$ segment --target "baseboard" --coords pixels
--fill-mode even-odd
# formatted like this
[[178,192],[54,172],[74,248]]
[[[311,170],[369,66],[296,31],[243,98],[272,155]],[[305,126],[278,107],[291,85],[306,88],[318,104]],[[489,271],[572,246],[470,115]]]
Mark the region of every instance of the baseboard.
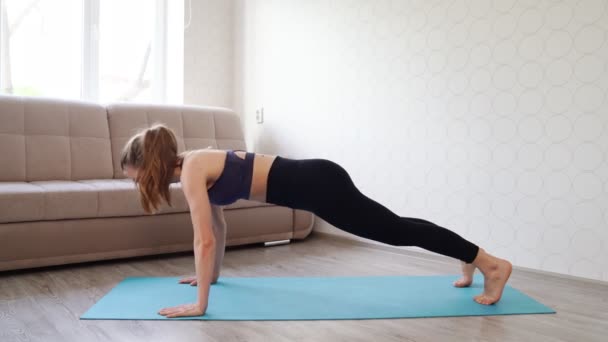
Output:
[[458,261],[452,258],[437,254],[434,254],[409,250],[384,244],[369,242],[357,239],[353,239],[346,236],[335,234],[328,232],[313,230],[313,234],[331,238],[337,241],[341,241],[352,245],[353,244],[366,248],[372,248],[403,255],[407,255],[415,258],[419,258],[427,260],[431,260],[448,264],[458,264]]
[[[328,232],[314,230],[312,234],[323,236],[350,244],[355,244],[364,247],[376,249],[417,258],[450,264],[460,263],[452,258],[441,255],[409,250],[405,250],[401,248],[388,245],[384,245],[353,239],[346,236],[335,234]],[[513,265],[513,269],[522,272],[537,275],[548,276],[566,280],[570,280],[603,286],[608,286],[608,282],[604,281],[565,274]]]

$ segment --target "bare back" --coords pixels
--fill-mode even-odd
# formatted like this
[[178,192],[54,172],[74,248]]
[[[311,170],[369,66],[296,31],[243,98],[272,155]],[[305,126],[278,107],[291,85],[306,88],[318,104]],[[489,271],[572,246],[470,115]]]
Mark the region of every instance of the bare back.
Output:
[[[186,152],[186,158],[201,158],[202,163],[204,164],[205,176],[207,184],[207,189],[211,188],[223,172],[227,152],[225,150],[213,149],[200,149]],[[255,153],[254,157],[252,181],[249,200],[266,203],[266,195],[268,175],[271,166],[276,156],[272,155]],[[234,152],[240,159],[245,159],[245,152],[241,151]]]

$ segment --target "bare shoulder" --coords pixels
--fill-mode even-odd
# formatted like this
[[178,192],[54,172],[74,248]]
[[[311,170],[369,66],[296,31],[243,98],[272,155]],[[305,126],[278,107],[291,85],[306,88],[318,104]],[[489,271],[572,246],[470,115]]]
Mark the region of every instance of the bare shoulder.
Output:
[[225,151],[213,149],[199,149],[195,150],[187,151],[184,156],[180,178],[183,186],[188,186],[192,185],[196,186],[205,185],[209,180],[213,179],[219,167],[220,171],[222,166],[220,161],[224,159]]
[[202,150],[193,150],[187,151],[184,155],[184,159],[182,165],[180,179],[183,185],[193,183],[192,180],[203,180],[207,179],[209,162],[210,157],[206,151]]

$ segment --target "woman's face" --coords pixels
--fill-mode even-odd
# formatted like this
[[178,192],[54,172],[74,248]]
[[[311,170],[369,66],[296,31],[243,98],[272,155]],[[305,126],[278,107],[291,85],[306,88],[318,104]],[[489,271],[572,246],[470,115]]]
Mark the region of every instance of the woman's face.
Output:
[[123,171],[123,174],[127,177],[134,180],[136,179],[138,169],[135,168],[129,165],[126,165]]

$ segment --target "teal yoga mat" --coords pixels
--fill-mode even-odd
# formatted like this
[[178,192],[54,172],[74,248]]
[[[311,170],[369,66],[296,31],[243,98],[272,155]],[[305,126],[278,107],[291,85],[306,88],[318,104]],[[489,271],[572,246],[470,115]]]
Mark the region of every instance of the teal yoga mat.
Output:
[[477,303],[471,298],[483,291],[483,276],[476,275],[472,286],[468,288],[453,288],[452,283],[458,275],[442,276],[288,277],[220,277],[217,283],[211,286],[208,308],[204,316],[167,318],[157,313],[161,308],[196,302],[197,287],[178,283],[179,277],[127,277],[79,318],[84,319],[179,320],[314,320],[369,319],[497,315],[555,313],[555,311],[508,285],[505,289],[501,301],[488,307]]

